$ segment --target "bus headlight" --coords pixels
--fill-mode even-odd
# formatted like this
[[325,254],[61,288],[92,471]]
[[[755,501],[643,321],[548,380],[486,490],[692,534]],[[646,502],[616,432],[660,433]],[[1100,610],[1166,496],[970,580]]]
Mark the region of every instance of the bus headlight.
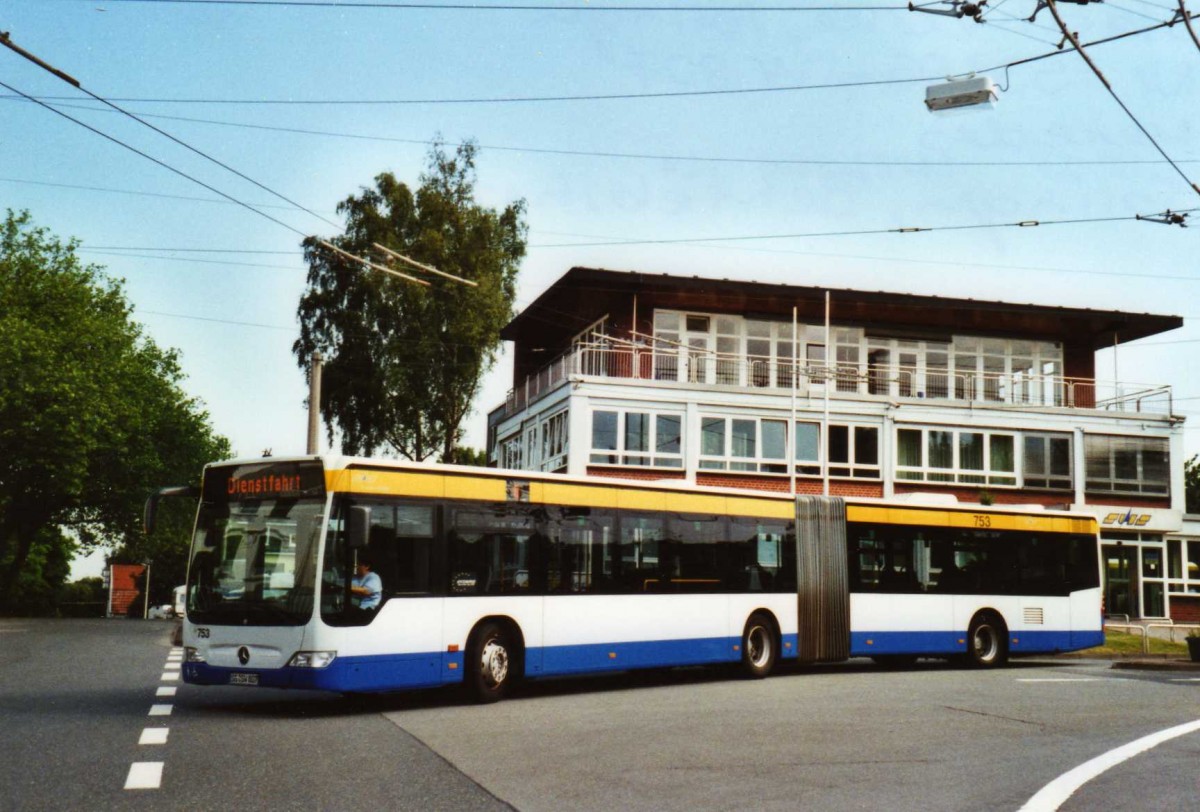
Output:
[[288,663],[289,666],[299,668],[313,668],[317,669],[324,668],[333,662],[336,657],[336,651],[300,651],[295,653]]
[[193,647],[184,647],[184,661],[190,663],[202,663],[206,662],[204,656],[200,654],[197,648]]

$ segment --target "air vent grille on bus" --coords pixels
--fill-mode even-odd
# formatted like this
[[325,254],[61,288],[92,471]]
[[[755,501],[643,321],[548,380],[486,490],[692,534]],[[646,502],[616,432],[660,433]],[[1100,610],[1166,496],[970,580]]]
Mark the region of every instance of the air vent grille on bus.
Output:
[[1042,608],[1025,607],[1023,611],[1025,624],[1030,625],[1043,625],[1044,621],[1044,612]]

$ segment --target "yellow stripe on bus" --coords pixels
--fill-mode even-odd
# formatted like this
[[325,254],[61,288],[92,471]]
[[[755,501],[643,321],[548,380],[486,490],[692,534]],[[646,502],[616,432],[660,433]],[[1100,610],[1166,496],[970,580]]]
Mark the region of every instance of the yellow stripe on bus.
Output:
[[[618,483],[595,485],[534,480],[528,481],[529,502],[539,504],[715,515],[752,516],[789,520],[794,517],[794,502],[774,498],[697,493]],[[500,502],[510,501],[505,477],[354,468],[325,471],[326,490],[337,492]],[[905,525],[1096,534],[1095,518],[1014,514],[981,510],[860,505],[851,503],[846,506],[848,521]]]
[[928,509],[855,505],[847,505],[847,521],[964,528],[985,530],[987,529],[1096,534],[1096,524],[1094,519],[1057,516],[1042,516],[1023,514],[1013,514],[985,511]]

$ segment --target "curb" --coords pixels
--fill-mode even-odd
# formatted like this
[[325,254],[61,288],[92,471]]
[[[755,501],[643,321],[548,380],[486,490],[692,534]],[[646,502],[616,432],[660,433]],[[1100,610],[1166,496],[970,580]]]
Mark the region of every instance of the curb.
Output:
[[1131,669],[1169,671],[1189,671],[1200,672],[1200,662],[1194,662],[1184,659],[1155,659],[1139,658],[1114,661],[1111,666],[1112,669]]

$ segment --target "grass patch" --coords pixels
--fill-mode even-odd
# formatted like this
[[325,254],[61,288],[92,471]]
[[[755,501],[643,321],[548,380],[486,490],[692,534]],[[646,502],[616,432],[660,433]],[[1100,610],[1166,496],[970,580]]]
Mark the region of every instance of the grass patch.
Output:
[[[1081,655],[1092,655],[1100,657],[1123,656],[1137,656],[1143,654],[1143,643],[1141,635],[1109,630],[1105,632],[1105,644],[1080,652]],[[1187,656],[1188,649],[1185,642],[1172,642],[1151,636],[1149,653],[1157,655]]]

